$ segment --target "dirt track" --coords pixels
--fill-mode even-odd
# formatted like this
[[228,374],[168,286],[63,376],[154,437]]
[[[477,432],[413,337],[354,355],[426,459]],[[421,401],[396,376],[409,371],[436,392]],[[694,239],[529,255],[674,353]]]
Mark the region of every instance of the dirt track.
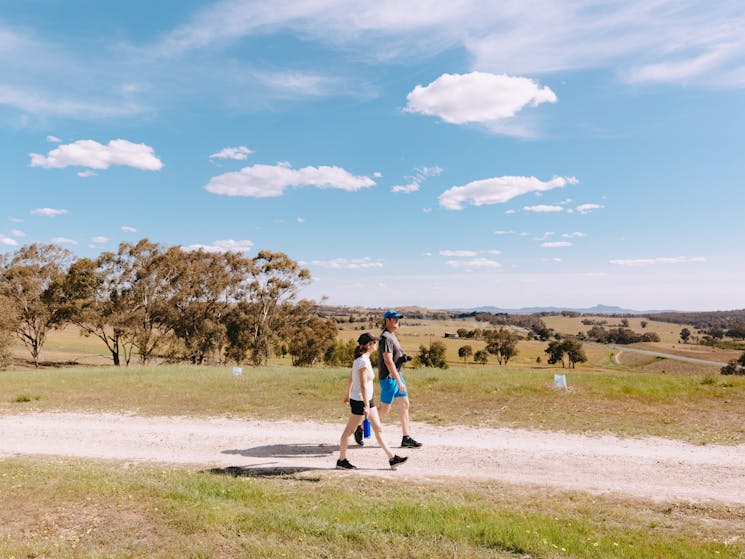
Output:
[[[594,437],[551,432],[510,429],[477,429],[461,427],[437,427],[415,424],[413,434],[425,444],[421,449],[397,449],[400,434],[397,425],[387,425],[385,436],[399,454],[410,456],[409,462],[392,472],[383,453],[370,438],[363,449],[350,444],[349,460],[360,468],[357,472],[328,472],[332,475],[363,475],[392,476],[422,480],[466,477],[581,491],[597,494],[612,494],[646,498],[658,501],[713,502],[745,505],[745,446],[698,446],[658,438],[622,439],[610,436]],[[240,468],[249,473],[334,470],[342,424],[271,422],[248,422],[221,418],[203,419],[102,414],[41,413],[0,416],[0,457],[19,455],[53,455],[176,465],[197,468]]]

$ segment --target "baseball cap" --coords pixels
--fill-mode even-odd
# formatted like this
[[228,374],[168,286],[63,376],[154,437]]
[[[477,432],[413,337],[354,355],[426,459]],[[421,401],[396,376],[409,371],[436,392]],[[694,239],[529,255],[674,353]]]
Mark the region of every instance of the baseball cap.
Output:
[[395,318],[399,318],[397,319],[405,318],[401,314],[394,310],[387,310],[384,315],[384,319]]
[[373,341],[377,341],[379,339],[366,331],[365,333],[361,334],[358,339],[358,345],[363,346]]

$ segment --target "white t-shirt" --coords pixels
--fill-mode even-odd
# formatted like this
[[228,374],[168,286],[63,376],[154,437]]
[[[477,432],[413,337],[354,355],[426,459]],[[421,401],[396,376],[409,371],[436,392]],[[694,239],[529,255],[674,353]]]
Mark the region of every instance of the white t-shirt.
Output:
[[360,370],[364,369],[364,380],[367,394],[369,399],[373,398],[373,385],[374,374],[372,366],[368,355],[364,355],[354,359],[352,370],[352,386],[350,396],[350,398],[359,401],[363,401],[363,396],[360,381]]

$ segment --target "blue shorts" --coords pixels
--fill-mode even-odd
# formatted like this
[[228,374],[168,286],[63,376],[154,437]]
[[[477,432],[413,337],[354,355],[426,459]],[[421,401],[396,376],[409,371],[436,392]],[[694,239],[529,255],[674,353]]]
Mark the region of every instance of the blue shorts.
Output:
[[[404,397],[408,396],[408,392],[405,388],[403,392],[399,392],[398,384],[394,377],[390,376],[380,380],[381,393],[380,398],[381,403],[390,404],[394,401],[394,398]],[[402,382],[406,388],[406,383],[404,377],[399,373]]]

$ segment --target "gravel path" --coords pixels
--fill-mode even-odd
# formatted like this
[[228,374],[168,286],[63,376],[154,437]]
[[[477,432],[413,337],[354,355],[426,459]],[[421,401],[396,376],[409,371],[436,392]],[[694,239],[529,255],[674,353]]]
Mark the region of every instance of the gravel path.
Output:
[[[512,429],[481,429],[413,424],[413,435],[425,444],[421,449],[393,449],[411,458],[395,472],[389,469],[385,455],[370,438],[363,449],[351,442],[348,459],[360,469],[354,472],[335,472],[329,475],[371,475],[423,480],[470,478],[476,480],[492,480],[587,492],[646,498],[657,501],[714,502],[745,506],[745,446],[699,446],[659,438],[623,439],[612,436],[586,436],[553,432]],[[342,424],[245,421],[221,418],[146,417],[114,414],[34,413],[0,416],[0,457],[27,455],[50,455],[113,460],[124,462],[169,464],[198,468],[234,468],[257,474],[266,473],[333,470],[338,452],[338,438],[342,430]],[[394,445],[400,441],[398,425],[386,425],[385,439]]]

